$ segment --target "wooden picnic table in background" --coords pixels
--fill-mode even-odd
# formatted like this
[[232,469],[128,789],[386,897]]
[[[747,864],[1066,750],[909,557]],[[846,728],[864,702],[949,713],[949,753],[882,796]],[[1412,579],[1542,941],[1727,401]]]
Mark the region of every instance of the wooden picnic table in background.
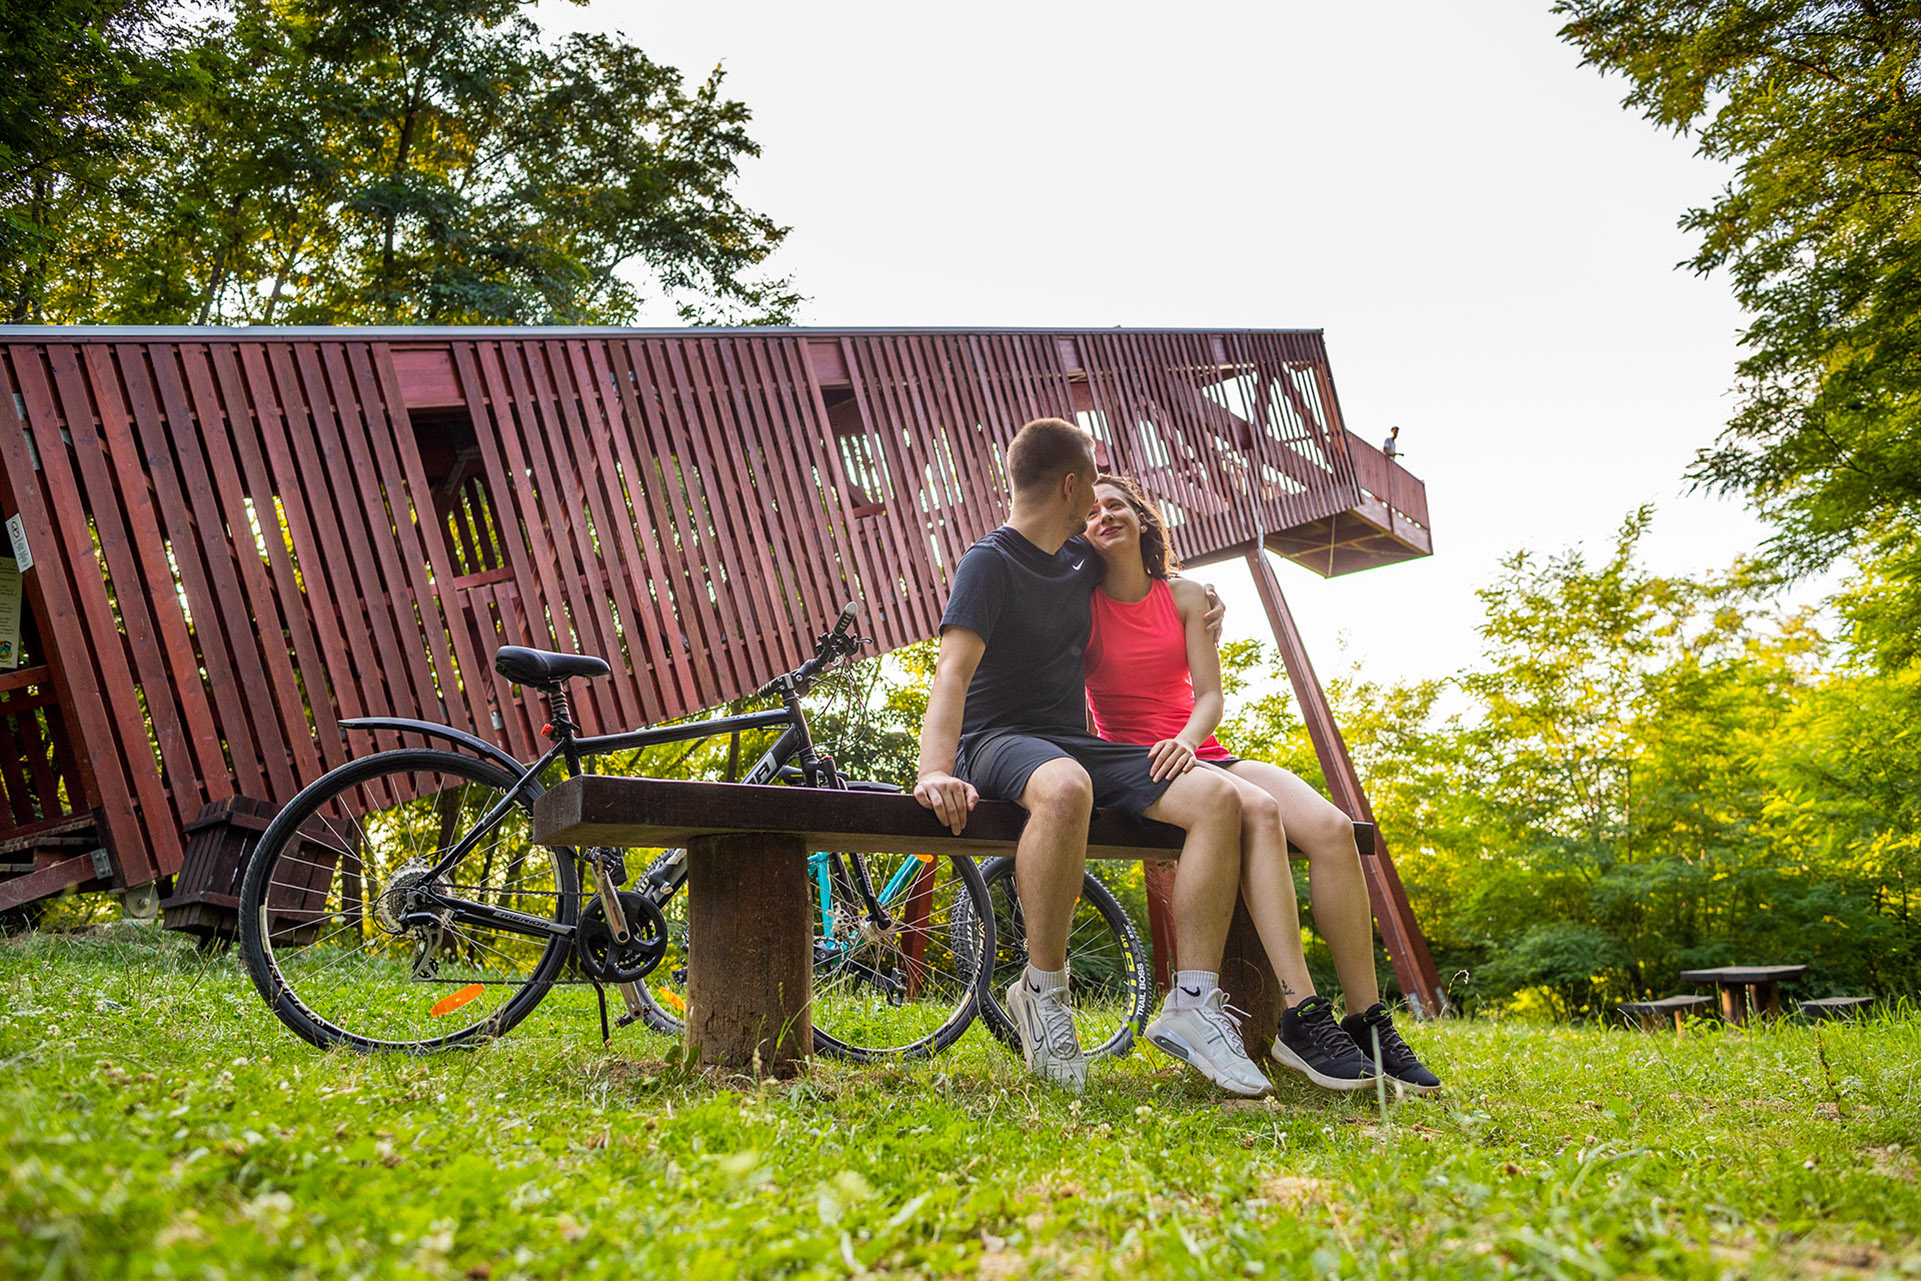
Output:
[[1730,1024],[1745,1025],[1750,1009],[1773,1018],[1781,1015],[1778,984],[1797,978],[1807,970],[1807,965],[1779,966],[1728,966],[1680,972],[1681,981],[1702,984],[1712,984],[1718,989],[1723,1017]]

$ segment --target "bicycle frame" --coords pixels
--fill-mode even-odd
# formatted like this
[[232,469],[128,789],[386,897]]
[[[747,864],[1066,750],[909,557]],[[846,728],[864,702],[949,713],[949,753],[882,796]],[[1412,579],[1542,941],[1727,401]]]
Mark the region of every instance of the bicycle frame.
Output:
[[[818,774],[821,764],[796,703],[793,707],[702,720],[615,735],[576,737],[557,720],[557,740],[539,759],[524,768],[515,783],[478,822],[435,863],[430,875],[437,878],[446,875],[515,807],[537,779],[558,759],[564,758],[569,776],[580,775],[582,758],[783,725],[788,728],[743,782],[770,782],[786,762],[797,755]],[[564,717],[564,696],[560,696],[556,717]]]

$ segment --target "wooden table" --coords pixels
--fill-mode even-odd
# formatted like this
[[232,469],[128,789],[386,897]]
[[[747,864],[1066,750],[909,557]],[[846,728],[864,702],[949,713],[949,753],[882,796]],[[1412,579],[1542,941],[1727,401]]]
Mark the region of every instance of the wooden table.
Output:
[[1750,1012],[1778,1018],[1782,1013],[1777,984],[1799,977],[1807,968],[1806,964],[1780,966],[1728,966],[1680,972],[1680,979],[1686,982],[1714,985],[1718,989],[1723,1017],[1730,1025],[1745,1025]]

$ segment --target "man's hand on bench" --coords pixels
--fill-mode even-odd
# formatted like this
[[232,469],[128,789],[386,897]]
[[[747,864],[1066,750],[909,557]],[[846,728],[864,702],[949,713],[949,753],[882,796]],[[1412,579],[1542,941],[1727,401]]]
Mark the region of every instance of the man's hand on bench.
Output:
[[968,814],[978,802],[979,794],[972,785],[945,771],[931,771],[919,778],[913,793],[916,800],[925,808],[931,809],[942,823],[948,826],[956,836],[960,835],[966,823]]

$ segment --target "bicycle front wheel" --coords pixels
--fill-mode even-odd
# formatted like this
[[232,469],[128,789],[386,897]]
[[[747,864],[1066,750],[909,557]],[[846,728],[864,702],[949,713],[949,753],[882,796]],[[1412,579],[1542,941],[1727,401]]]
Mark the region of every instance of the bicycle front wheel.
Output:
[[[1068,949],[1071,1002],[1080,1043],[1088,1057],[1125,1055],[1145,1025],[1153,983],[1150,958],[1131,919],[1109,889],[1090,871],[1084,875],[1082,891],[1070,922]],[[1002,1004],[1004,990],[1023,973],[1028,960],[1025,926],[1015,882],[1013,858],[990,858],[981,870],[995,918],[997,951],[992,975],[988,978],[982,1016],[994,1034],[1013,1049],[1020,1050],[1017,1030]]]
[[815,943],[812,1015],[816,1050],[858,1063],[886,1057],[921,1057],[938,1052],[956,1041],[975,1017],[985,969],[994,953],[994,923],[985,884],[971,857],[824,852],[811,855],[809,867]]
[[[320,1048],[435,1050],[500,1035],[521,1021],[546,994],[569,953],[579,907],[577,870],[572,852],[533,845],[530,837],[535,785],[444,876],[431,873],[440,856],[466,836],[515,783],[515,777],[493,763],[437,749],[399,749],[349,762],[329,772],[298,794],[270,824],[249,861],[238,904],[243,961],[261,995],[287,1027]],[[518,927],[507,912],[533,919]]]

